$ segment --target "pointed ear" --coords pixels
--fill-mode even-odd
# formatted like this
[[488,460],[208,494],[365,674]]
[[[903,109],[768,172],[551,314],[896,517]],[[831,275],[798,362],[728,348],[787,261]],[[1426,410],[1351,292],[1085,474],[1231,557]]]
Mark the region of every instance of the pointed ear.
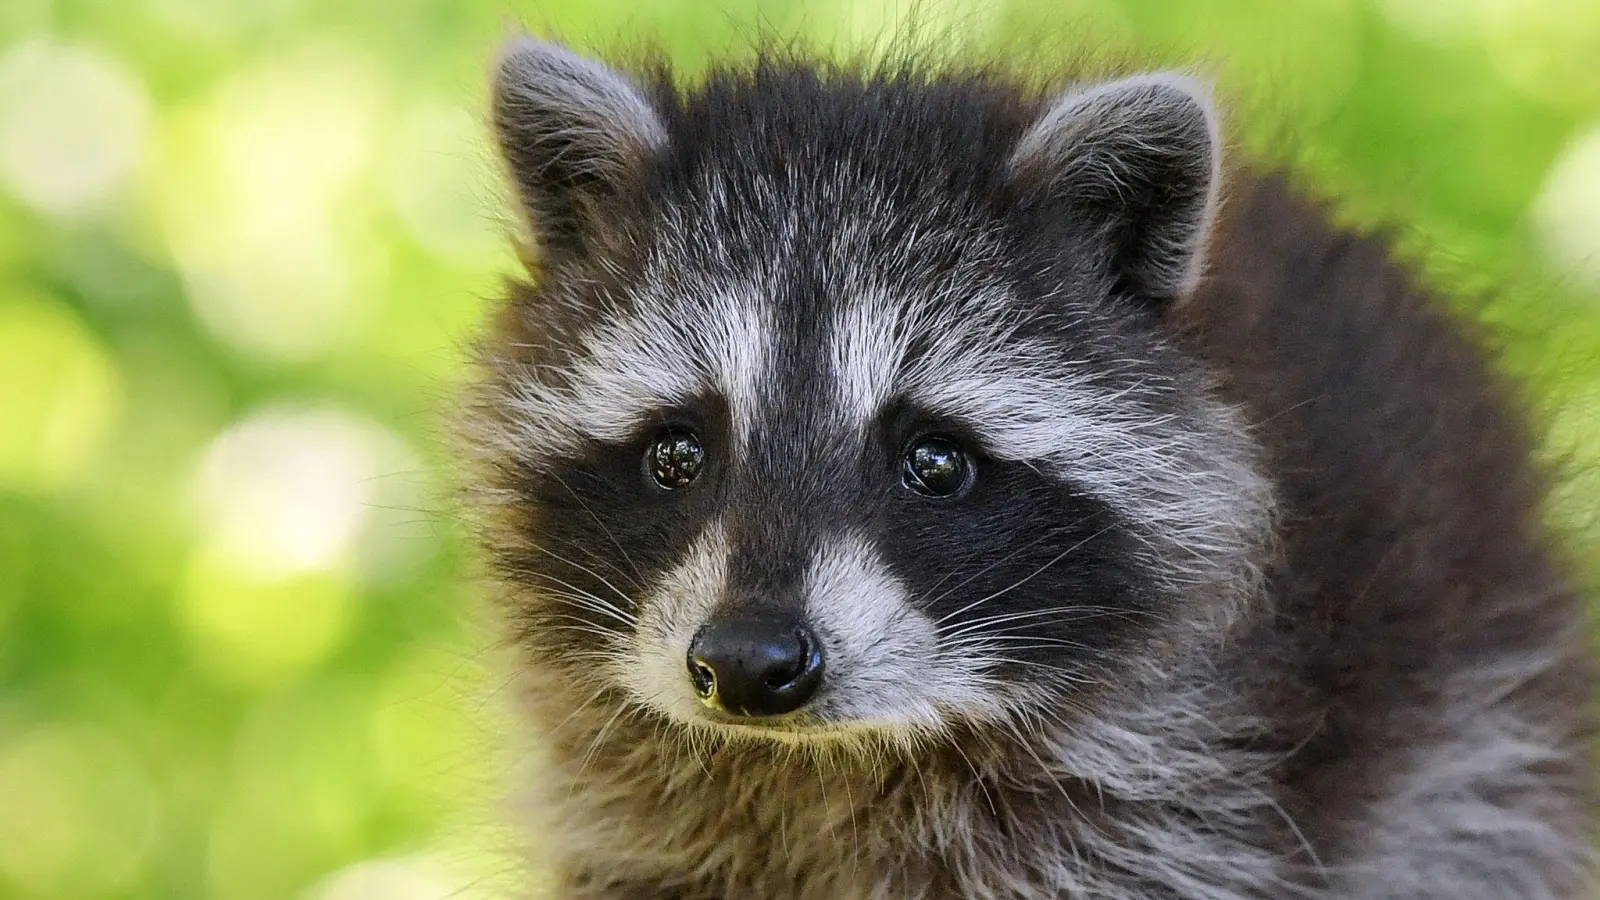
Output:
[[654,108],[625,76],[598,62],[577,55],[555,44],[524,37],[513,39],[502,48],[494,67],[491,96],[493,123],[498,144],[537,240],[545,244],[579,237],[585,207],[608,192],[616,190],[648,156],[666,143],[665,130]]
[[1128,78],[1060,95],[1021,138],[1009,162],[1011,176],[1032,185],[1043,183],[1052,200],[1084,219],[1110,242],[1109,259],[1123,288],[1143,297],[1165,301],[1182,297],[1193,289],[1201,268],[1201,256],[1213,212],[1219,176],[1220,136],[1207,91],[1191,78],[1167,73]]

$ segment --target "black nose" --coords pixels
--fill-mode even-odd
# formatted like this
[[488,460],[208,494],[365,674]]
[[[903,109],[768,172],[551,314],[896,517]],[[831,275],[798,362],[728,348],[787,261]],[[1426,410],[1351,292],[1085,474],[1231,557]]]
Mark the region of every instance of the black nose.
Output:
[[750,717],[773,716],[793,712],[805,704],[821,684],[824,666],[820,643],[806,626],[780,617],[717,619],[702,628],[690,644],[688,670],[697,692],[706,704],[732,714]]

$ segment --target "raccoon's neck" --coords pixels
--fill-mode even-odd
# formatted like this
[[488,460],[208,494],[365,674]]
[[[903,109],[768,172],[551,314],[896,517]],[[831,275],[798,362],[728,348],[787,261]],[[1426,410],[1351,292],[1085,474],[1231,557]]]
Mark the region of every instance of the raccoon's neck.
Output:
[[[699,746],[666,726],[611,708],[560,712],[563,728],[548,735],[540,803],[557,861],[588,860],[643,880],[716,876],[717,890],[744,890],[748,896],[791,896],[797,883],[812,885],[816,896],[867,897],[850,873],[894,878],[900,896],[1015,895],[1016,866],[1039,867],[1028,880],[1112,896],[1136,886],[1106,883],[1137,871],[1140,885],[1186,890],[1218,883],[1282,883],[1283,854],[1264,850],[1263,836],[1291,828],[1272,795],[1267,773],[1273,760],[1244,748],[1257,727],[1225,680],[1197,662],[1102,698],[1092,716],[1063,707],[1061,717],[970,733],[920,754],[872,753],[755,743]],[[996,845],[1017,848],[1009,862],[996,858]],[[1061,861],[1060,847],[1074,848],[1068,865]]]

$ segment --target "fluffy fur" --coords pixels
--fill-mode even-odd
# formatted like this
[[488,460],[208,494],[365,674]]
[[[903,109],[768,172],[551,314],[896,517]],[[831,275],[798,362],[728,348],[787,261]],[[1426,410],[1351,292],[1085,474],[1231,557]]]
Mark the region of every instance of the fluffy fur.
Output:
[[[516,41],[495,70],[495,127],[529,224],[529,279],[515,283],[485,349],[481,397],[468,416],[491,555],[543,764],[531,789],[536,829],[562,898],[889,900],[964,898],[1580,898],[1589,887],[1591,675],[1580,601],[1546,546],[1527,430],[1475,338],[1393,260],[1381,239],[1339,231],[1277,178],[1222,161],[1218,121],[1202,86],[1175,74],[1074,80],[1047,93],[988,74],[889,67],[864,72],[785,58],[723,68],[685,88],[664,71],[625,74],[547,43]],[[809,705],[779,719],[734,719],[699,704],[683,662],[690,639],[708,620],[756,610],[806,621],[823,643],[827,680]],[[975,481],[955,498],[921,497],[900,483],[904,448],[926,434],[952,436],[970,451]],[[658,489],[640,461],[665,426],[697,433],[707,468],[684,490]]]

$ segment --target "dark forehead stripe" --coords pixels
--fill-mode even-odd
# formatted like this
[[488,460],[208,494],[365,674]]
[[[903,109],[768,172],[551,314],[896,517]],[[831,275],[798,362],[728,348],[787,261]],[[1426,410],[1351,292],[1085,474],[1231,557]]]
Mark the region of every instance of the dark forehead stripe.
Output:
[[[903,246],[908,235],[925,229],[933,212],[945,215],[962,207],[977,211],[1006,192],[1003,162],[1032,115],[1013,95],[971,78],[926,81],[909,72],[869,75],[864,82],[859,73],[819,73],[815,68],[768,61],[749,71],[714,72],[690,92],[657,87],[657,102],[669,140],[653,171],[656,196],[666,202],[692,201],[696,216],[683,225],[714,236],[733,263],[759,266],[812,237],[836,232],[844,220],[865,216],[874,222],[852,250],[867,257]],[[718,188],[713,197],[702,194],[709,182]]]
[[869,500],[870,475],[861,469],[861,436],[842,433],[827,385],[835,376],[828,363],[829,326],[839,299],[819,270],[825,263],[816,255],[796,254],[788,277],[763,300],[773,305],[773,333],[768,358],[771,364],[760,381],[760,402],[729,485],[723,520],[729,536],[729,604],[798,610],[804,606],[803,583],[813,554],[825,539]]
[[[946,193],[991,188],[1000,182],[999,163],[1037,114],[1038,106],[1020,102],[1014,93],[967,74],[922,76],[909,70],[865,73],[844,70],[820,71],[816,67],[767,59],[756,63],[749,71],[713,71],[699,87],[685,93],[657,90],[669,144],[729,157],[781,173],[864,174],[893,176],[903,191]],[[884,157],[895,152],[924,160],[927,166],[921,173],[907,172]],[[937,171],[941,182],[930,184],[923,177]]]

